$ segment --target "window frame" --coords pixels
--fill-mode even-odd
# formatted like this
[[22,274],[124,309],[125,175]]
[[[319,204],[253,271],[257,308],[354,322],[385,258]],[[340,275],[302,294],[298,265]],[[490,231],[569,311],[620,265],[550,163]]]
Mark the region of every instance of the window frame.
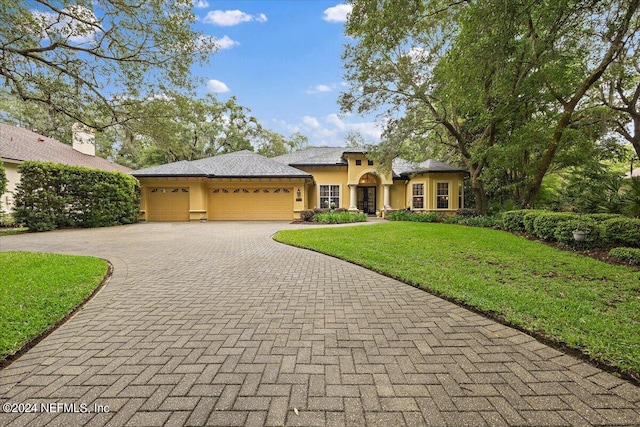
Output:
[[[451,181],[435,181],[435,208],[439,210],[447,210],[451,209]],[[440,184],[445,184],[447,189],[447,194],[440,194]],[[445,198],[447,206],[445,207],[440,207],[440,200],[441,196]]]
[[[426,186],[424,182],[416,182],[412,183],[411,202],[411,206],[412,210],[425,210],[425,192]],[[421,200],[422,207],[416,207],[416,199]],[[416,190],[417,186],[421,187],[421,194],[416,194]]]
[[[335,208],[340,208],[341,192],[341,184],[319,184],[318,189],[318,206],[321,208],[326,208],[333,209],[330,204],[335,203]],[[328,187],[328,195],[323,195],[323,187]],[[323,204],[323,199],[329,200],[327,205]],[[334,195],[334,189],[338,193]]]

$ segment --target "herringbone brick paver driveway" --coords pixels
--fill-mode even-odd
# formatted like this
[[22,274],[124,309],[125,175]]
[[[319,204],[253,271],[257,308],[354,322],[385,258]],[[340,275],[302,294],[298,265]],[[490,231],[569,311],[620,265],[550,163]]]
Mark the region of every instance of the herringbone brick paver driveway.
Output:
[[[640,388],[552,349],[519,332],[396,281],[339,260],[276,243],[269,238],[276,229],[295,226],[282,223],[199,223],[195,224],[146,224],[90,230],[72,230],[0,238],[1,250],[34,250],[95,255],[111,260],[115,269],[110,283],[72,319],[0,373],[0,402],[37,403],[38,413],[0,414],[0,425],[118,426],[195,425],[628,425],[640,425]],[[72,404],[88,406],[90,413],[72,413]],[[95,413],[94,403],[109,408],[109,413]],[[58,412],[43,413],[45,402]]]

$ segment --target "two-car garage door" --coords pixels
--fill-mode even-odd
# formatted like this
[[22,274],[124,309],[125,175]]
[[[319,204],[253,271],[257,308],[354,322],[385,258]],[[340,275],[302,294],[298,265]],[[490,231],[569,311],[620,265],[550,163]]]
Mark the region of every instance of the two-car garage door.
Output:
[[292,188],[278,187],[263,188],[241,187],[216,187],[207,190],[208,206],[208,219],[213,220],[289,220],[293,219],[293,201]]
[[[293,220],[293,203],[292,188],[280,187],[262,187],[258,188],[248,187],[217,187],[207,189],[207,216],[209,220]],[[181,187],[167,187],[165,188],[150,188],[148,195],[148,221],[189,221],[189,188]]]

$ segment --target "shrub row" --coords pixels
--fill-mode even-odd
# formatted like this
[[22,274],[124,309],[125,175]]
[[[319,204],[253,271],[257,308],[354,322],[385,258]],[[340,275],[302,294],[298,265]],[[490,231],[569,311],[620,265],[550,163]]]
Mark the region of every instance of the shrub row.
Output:
[[434,212],[421,212],[402,210],[396,210],[398,211],[393,211],[386,214],[385,218],[392,221],[400,221],[423,222],[438,222],[438,214]]
[[598,214],[582,215],[573,213],[532,210],[516,210],[503,213],[502,218],[502,227],[507,230],[514,231],[525,231],[546,241],[555,241],[570,245],[577,244],[573,235],[574,230],[586,231],[586,239],[582,245],[589,247],[604,247],[621,246],[640,247],[640,219],[634,219],[612,214]]
[[304,210],[300,213],[301,220],[307,222],[330,223],[343,223],[362,222],[366,221],[367,216],[363,213],[354,213],[348,212],[348,210],[343,208],[333,209],[316,208],[312,209]]
[[450,224],[455,224],[478,227],[494,227],[498,225],[498,221],[496,217],[492,216],[456,216],[443,217],[442,222]]
[[319,213],[314,215],[313,220],[314,222],[328,224],[352,223],[357,222],[365,222],[367,219],[367,215],[363,213],[353,213],[345,211],[337,211],[331,211],[333,212]]
[[628,262],[634,265],[640,266],[640,249],[637,248],[619,247],[618,248],[614,248],[609,252],[609,256],[617,260],[621,261]]
[[139,214],[139,184],[135,178],[120,172],[111,172],[74,166],[41,162],[24,162],[18,168],[22,176],[15,195],[15,209],[14,216],[16,221],[28,227],[32,231],[45,231],[57,228],[109,226],[137,222]]

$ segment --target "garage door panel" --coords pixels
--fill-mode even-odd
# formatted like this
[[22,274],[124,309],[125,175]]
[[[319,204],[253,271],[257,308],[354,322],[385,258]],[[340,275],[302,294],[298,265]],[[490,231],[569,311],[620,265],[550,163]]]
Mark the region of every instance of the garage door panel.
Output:
[[213,220],[291,220],[293,216],[293,200],[291,188],[217,188],[208,190],[208,219]]
[[155,187],[150,189],[148,194],[147,211],[147,218],[151,221],[189,221],[189,192],[188,188],[182,187]]

